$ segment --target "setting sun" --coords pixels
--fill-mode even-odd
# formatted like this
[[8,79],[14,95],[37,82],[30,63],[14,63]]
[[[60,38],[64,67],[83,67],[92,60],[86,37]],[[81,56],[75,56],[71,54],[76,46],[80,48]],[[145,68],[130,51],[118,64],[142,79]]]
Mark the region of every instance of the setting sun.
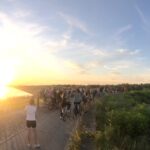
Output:
[[6,86],[7,85],[11,83],[11,82],[14,78],[14,69],[12,64],[13,63],[9,61],[11,60],[7,61],[0,61],[0,68],[1,72],[0,77],[0,98],[4,98],[6,93],[7,93]]
[[0,86],[0,100],[5,98],[5,96],[7,92],[7,88],[4,86]]

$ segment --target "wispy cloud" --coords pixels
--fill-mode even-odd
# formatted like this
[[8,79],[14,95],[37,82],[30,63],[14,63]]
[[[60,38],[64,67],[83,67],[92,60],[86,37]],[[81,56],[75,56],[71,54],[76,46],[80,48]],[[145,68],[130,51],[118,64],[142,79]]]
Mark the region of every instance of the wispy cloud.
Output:
[[130,24],[127,25],[120,28],[116,31],[115,36],[120,36],[124,33],[132,29],[132,25]]
[[80,63],[76,61],[70,60],[69,59],[64,61],[64,66],[68,68],[70,72],[72,72],[76,74],[85,75],[89,75],[94,73],[92,72],[96,69],[101,68],[103,67],[103,63],[101,61],[97,60],[92,60],[88,62]]
[[148,21],[145,16],[143,12],[139,7],[138,5],[135,5],[136,10],[138,13],[140,18],[145,25],[149,24],[148,23]]
[[65,66],[68,67],[69,71],[70,73],[70,71],[76,74],[76,73],[79,74],[83,74],[87,73],[87,71],[85,67],[83,65],[76,62],[74,62],[70,60],[66,60],[65,62]]
[[116,51],[116,55],[130,56],[137,55],[141,52],[139,49],[133,50],[126,49],[122,48],[123,49],[117,49]]
[[140,53],[141,51],[139,49],[135,49],[137,50],[130,51],[129,54],[132,55],[136,55]]
[[113,35],[112,37],[113,43],[114,44],[118,45],[116,46],[121,46],[126,45],[126,38],[124,38],[125,34],[129,32],[129,31],[134,27],[130,24],[123,26],[117,29]]
[[104,65],[104,68],[111,71],[118,71],[122,69],[126,69],[130,67],[128,63],[127,64],[123,63],[125,64],[121,63],[123,64],[119,63],[121,64],[116,64],[115,63],[108,65]]
[[66,47],[66,49],[69,48],[68,40],[64,38],[60,38],[62,39],[56,39],[58,40],[52,39],[49,41],[44,42],[44,45],[49,52],[52,53],[58,53],[65,49]]
[[135,8],[143,24],[143,26],[144,30],[150,32],[150,22],[146,17],[144,13],[137,4],[136,6],[135,4]]
[[19,18],[23,18],[31,16],[31,12],[26,10],[19,9],[17,10],[12,14],[16,17]]
[[73,28],[74,27],[79,29],[83,32],[89,34],[91,34],[91,31],[90,31],[85,23],[77,18],[70,15],[66,14],[62,12],[59,12],[59,15]]
[[[128,83],[130,81],[131,83],[130,79],[130,75],[133,76],[139,76],[139,75],[141,72],[142,71],[138,69],[141,68],[143,71],[146,70],[141,67],[143,66],[141,62],[137,61],[134,57],[133,59],[128,59],[122,60],[120,59],[112,61],[105,63],[104,68],[109,74],[120,75],[127,81],[128,79]],[[132,80],[135,81],[135,79]]]
[[90,52],[94,55],[97,56],[101,56],[106,57],[104,56],[108,57],[109,53],[101,49],[94,49]]
[[118,48],[120,49],[114,49],[110,51],[110,50],[99,48],[100,49],[96,48],[92,47],[94,48],[92,48],[88,51],[87,51],[89,55],[91,55],[94,57],[92,58],[97,58],[105,60],[106,59],[108,61],[113,59],[118,60],[133,58],[133,57],[136,58],[138,57],[141,52],[141,50],[137,49],[133,50],[135,49],[131,50],[133,49]]
[[[133,50],[121,48],[119,49],[115,49],[111,51],[105,49],[99,48],[94,47],[94,46],[79,42],[74,43],[74,42],[70,40],[71,41],[67,42],[65,49],[65,53],[68,52],[70,52],[70,49],[74,48],[75,50],[76,51],[71,51],[72,55],[73,56],[77,55],[75,56],[77,57],[72,57],[72,59],[67,63],[69,68],[79,73],[89,74],[93,72],[93,70],[96,70],[105,69],[111,72],[111,71],[130,70],[131,68],[133,69],[135,64],[137,64],[137,60],[139,62],[136,58],[138,58],[141,51],[137,49]],[[69,47],[69,51],[67,50]],[[81,60],[86,59],[83,61]],[[80,61],[79,59],[80,57]]]
[[116,75],[120,75],[122,74],[118,71],[112,71],[112,74]]

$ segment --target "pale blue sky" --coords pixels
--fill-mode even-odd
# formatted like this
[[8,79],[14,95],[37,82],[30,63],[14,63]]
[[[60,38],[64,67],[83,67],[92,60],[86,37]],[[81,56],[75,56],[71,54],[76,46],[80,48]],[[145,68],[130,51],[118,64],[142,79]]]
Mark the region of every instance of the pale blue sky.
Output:
[[[149,8],[150,4],[150,0],[0,0],[0,30],[6,31],[1,35],[0,39],[4,44],[0,48],[1,58],[7,59],[7,56],[11,57],[14,62],[15,77],[13,82],[19,84],[29,84],[32,82],[33,84],[60,83],[93,84],[98,83],[102,84],[107,83],[133,83],[150,82],[150,63],[149,59],[150,53],[150,12]],[[17,36],[8,38],[10,34]],[[11,41],[10,47],[6,46],[9,42]],[[8,43],[3,40],[9,39]],[[42,67],[42,72],[38,72]],[[7,34],[6,38],[2,37]],[[18,69],[19,68],[24,68],[24,70]],[[32,68],[36,68],[33,72]]]

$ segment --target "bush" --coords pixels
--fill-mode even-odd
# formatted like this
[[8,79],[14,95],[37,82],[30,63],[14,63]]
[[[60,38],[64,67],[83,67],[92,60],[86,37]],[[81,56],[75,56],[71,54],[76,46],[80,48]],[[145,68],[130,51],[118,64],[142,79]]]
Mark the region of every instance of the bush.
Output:
[[150,92],[148,91],[134,91],[124,94],[117,95],[111,96],[107,96],[100,100],[96,105],[96,112],[97,132],[95,138],[97,145],[98,148],[102,150],[103,149],[115,149],[122,150],[127,149],[125,150],[131,149],[136,150],[145,149],[149,149],[150,147],[149,141],[150,137]]
[[150,91],[148,90],[144,90],[146,91],[133,91],[128,93],[127,96],[130,97],[135,98],[133,99],[139,103],[143,103],[150,104]]

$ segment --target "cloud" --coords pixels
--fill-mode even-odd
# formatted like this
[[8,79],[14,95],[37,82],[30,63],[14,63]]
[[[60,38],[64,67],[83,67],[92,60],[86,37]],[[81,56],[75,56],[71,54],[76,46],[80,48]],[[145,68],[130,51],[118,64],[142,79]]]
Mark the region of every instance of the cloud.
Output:
[[[109,62],[119,60],[127,60],[131,58],[133,59],[131,60],[135,60],[138,56],[139,57],[140,52],[141,54],[141,50],[137,49],[134,49],[136,50],[122,48],[110,50],[99,48],[90,47],[89,51],[87,51],[89,55],[91,55],[93,58],[101,60]],[[88,45],[87,46],[88,48]]]
[[60,12],[59,11],[59,15],[70,25],[70,27],[74,28],[72,27],[80,29],[82,32],[89,34],[91,34],[91,33],[87,27],[87,25],[82,21],[70,15]]
[[86,65],[88,70],[90,70],[101,67],[103,66],[103,62],[102,62],[98,60],[94,60],[94,61],[87,62]]
[[123,49],[117,49],[116,51],[116,55],[130,56],[137,55],[141,52],[139,49],[133,50],[125,49],[121,48]]
[[17,10],[12,14],[16,17],[19,18],[26,18],[30,16],[31,16],[31,12],[26,10],[19,9]]
[[53,39],[44,43],[44,44],[46,48],[46,49],[52,53],[58,53],[62,51],[63,50],[68,47],[68,40],[64,38],[63,39],[53,40]]
[[[119,49],[115,49],[111,51],[105,49],[99,48],[93,47],[95,46],[90,45],[80,42],[74,42],[70,40],[67,44],[63,53],[71,53],[71,56],[72,60],[68,63],[68,67],[76,72],[80,73],[89,74],[94,73],[94,71],[99,70],[98,72],[100,73],[101,71],[105,69],[111,72],[112,71],[118,71],[129,70],[132,68],[134,68],[134,65],[140,63],[140,60],[137,60],[141,51],[137,49],[133,50],[121,48]],[[69,48],[69,50],[66,49]]]
[[116,47],[120,47],[126,45],[126,41],[127,41],[124,37],[126,32],[127,33],[128,32],[134,27],[130,24],[123,26],[117,29],[113,35],[112,38],[113,44],[114,46],[114,44],[118,46]]
[[113,64],[111,65],[104,65],[104,68],[108,70],[115,71],[122,69],[125,69],[130,67],[126,64],[120,65],[122,64]]
[[146,17],[144,13],[137,4],[136,6],[135,4],[135,8],[143,24],[143,29],[148,32],[150,32],[150,22]]
[[80,63],[76,61],[70,60],[66,60],[65,62],[64,60],[64,65],[67,69],[68,68],[69,71],[75,74],[82,75],[88,75],[93,74],[93,70],[97,69],[101,67],[102,69],[103,63],[97,60],[98,61],[94,60],[94,61],[92,60],[88,62]]
[[8,19],[7,15],[4,13],[0,11],[0,15],[1,23],[3,21],[4,22],[5,20],[5,23]]
[[82,65],[78,63],[74,62],[70,60],[66,60],[65,63],[65,65],[69,70],[70,71],[76,74],[77,73],[78,74],[82,74],[87,73],[87,72],[86,68]]
[[108,70],[109,71],[120,71],[118,72],[122,71],[125,71],[126,69],[126,71],[134,68],[137,67],[138,63],[133,60],[119,60],[119,59],[111,62],[107,62],[104,66],[104,68]]
[[92,54],[96,56],[101,56],[106,57],[110,54],[108,52],[101,49],[93,49],[91,52]]
[[132,29],[132,25],[130,24],[127,25],[120,28],[116,31],[115,36],[120,36],[126,32],[127,32]]
[[120,75],[122,74],[118,71],[112,71],[112,74],[116,75]]
[[[83,83],[110,83],[117,82],[117,77],[119,77],[118,83],[122,79],[128,79],[128,77],[123,77],[123,71],[129,71],[135,67],[136,61],[136,57],[140,54],[140,50],[133,50],[121,48],[119,49],[113,49],[112,51],[87,43],[80,41],[76,41],[72,39],[72,30],[68,30],[56,37],[55,38],[51,36],[47,37],[43,36],[45,32],[47,32],[48,28],[33,21],[29,22],[20,20],[22,19],[13,18],[6,14],[1,12],[0,15],[0,42],[1,40],[0,49],[0,60],[3,58],[5,62],[9,57],[10,63],[16,70],[16,83],[20,83],[24,80],[24,83],[31,82],[32,77],[33,82],[38,84],[42,80],[43,83],[61,82],[63,81],[67,83],[70,82]],[[129,26],[119,31],[118,29],[118,35],[121,35],[129,30],[130,26]],[[72,27],[81,28],[83,27],[76,25]]]
[[148,23],[148,21],[145,16],[143,12],[139,7],[137,4],[135,7],[137,12],[138,12],[140,18],[145,25],[149,24]]
[[130,51],[129,54],[132,55],[136,55],[140,53],[141,51],[139,49],[135,49],[137,50]]

